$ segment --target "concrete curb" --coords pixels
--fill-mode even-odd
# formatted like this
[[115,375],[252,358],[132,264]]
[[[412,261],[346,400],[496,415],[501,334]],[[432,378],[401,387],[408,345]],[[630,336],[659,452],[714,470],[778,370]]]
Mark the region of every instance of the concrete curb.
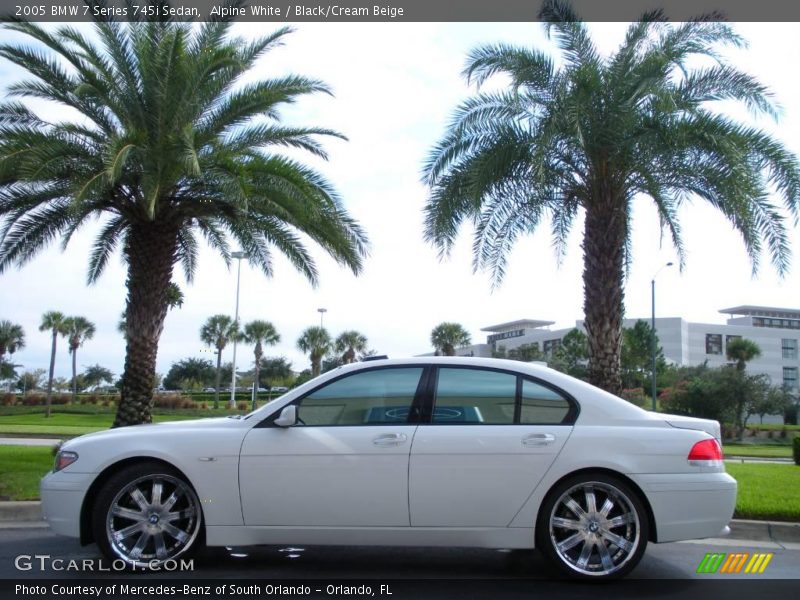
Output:
[[[738,540],[744,540],[795,544],[800,543],[800,523],[769,521],[741,520],[731,520],[730,527],[731,531],[727,539]],[[43,523],[40,501],[6,501],[0,503],[0,528],[8,528],[16,524],[21,528],[33,526],[41,527]]]

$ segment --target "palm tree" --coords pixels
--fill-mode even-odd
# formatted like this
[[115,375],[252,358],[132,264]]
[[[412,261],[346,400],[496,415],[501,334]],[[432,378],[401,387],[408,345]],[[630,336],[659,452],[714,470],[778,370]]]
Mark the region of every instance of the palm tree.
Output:
[[272,323],[267,321],[258,320],[245,324],[243,332],[243,340],[248,343],[255,344],[254,353],[255,363],[255,386],[257,391],[260,386],[260,374],[263,345],[272,346],[276,344],[280,341],[280,336]]
[[217,357],[216,364],[215,396],[214,401],[214,409],[219,409],[219,399],[221,368],[221,354],[227,344],[239,335],[238,327],[231,317],[222,314],[218,314],[209,318],[201,328],[200,333],[201,340],[206,344],[215,348]]
[[324,356],[330,352],[333,344],[330,336],[327,330],[323,327],[311,326],[304,330],[297,342],[297,347],[303,352],[309,354],[311,365],[312,377],[318,376],[321,371],[321,363]]
[[451,322],[443,322],[434,328],[431,333],[431,342],[435,349],[437,354],[441,354],[445,356],[455,356],[455,348],[471,344],[471,336],[460,324]]
[[343,332],[336,338],[334,346],[336,352],[341,354],[343,364],[349,364],[355,362],[356,357],[356,353],[364,352],[367,348],[368,342],[366,336],[355,330],[349,330]]
[[[463,222],[475,223],[473,268],[490,270],[495,286],[503,280],[506,258],[517,236],[534,231],[548,218],[558,259],[562,258],[573,223],[583,215],[584,308],[590,355],[589,380],[610,392],[620,392],[620,339],[625,271],[632,261],[630,251],[632,202],[640,197],[651,199],[684,267],[685,254],[677,212],[693,197],[702,198],[718,209],[741,235],[755,271],[764,240],[774,265],[782,276],[788,267],[788,239],[780,209],[773,202],[773,190],[793,216],[798,217],[800,174],[796,157],[770,135],[712,111],[714,101],[738,100],[756,113],[776,114],[768,90],[716,53],[720,44],[745,45],[727,24],[710,19],[670,25],[659,9],[629,26],[624,43],[608,58],[597,51],[586,26],[563,0],[545,0],[539,16],[561,51],[557,62],[543,51],[497,43],[471,51],[463,75],[479,87],[496,74],[510,79],[510,89],[477,93],[458,108],[446,134],[431,152],[423,171],[431,192],[426,207],[425,237],[447,256]],[[713,57],[711,66],[696,57]]]
[[726,354],[728,360],[735,362],[737,371],[743,373],[746,367],[746,363],[761,355],[761,349],[754,341],[744,338],[734,338],[727,343]]
[[77,388],[77,349],[82,346],[85,341],[91,339],[95,332],[95,325],[85,318],[80,316],[75,317],[68,317],[63,321],[64,330],[64,334],[67,338],[69,351],[72,356],[72,402],[76,402]]
[[4,357],[6,353],[11,355],[18,350],[25,346],[25,335],[22,326],[15,324],[8,320],[0,320],[0,362],[4,362]]
[[[183,292],[177,284],[170,282],[167,291],[167,306],[168,310],[178,307],[178,308],[182,307],[184,300]],[[123,311],[117,326],[117,331],[125,337],[127,337],[127,321],[125,311]]]
[[[89,36],[70,27],[48,28],[32,23],[14,22],[3,25],[45,46],[46,50],[10,43],[0,44],[0,55],[35,76],[9,86],[0,110],[0,272],[13,265],[21,266],[59,235],[66,242],[82,225],[99,218],[102,224],[89,259],[88,282],[95,283],[118,248],[127,266],[126,355],[115,427],[151,421],[152,384],[158,345],[168,306],[168,292],[175,265],[180,262],[189,281],[196,271],[200,236],[231,265],[231,238],[267,276],[273,275],[273,249],[283,254],[314,285],[318,279],[317,268],[304,240],[311,239],[340,264],[359,274],[367,249],[367,238],[358,223],[347,213],[332,185],[318,172],[276,152],[285,146],[327,158],[318,136],[343,138],[329,129],[282,126],[278,109],[308,94],[331,93],[324,82],[296,75],[261,80],[251,69],[258,60],[281,43],[291,30],[285,27],[252,42],[230,35],[231,22],[221,20],[196,24],[169,21],[125,23],[97,19]],[[30,97],[50,101],[48,120],[42,120],[26,103]],[[82,118],[66,122],[55,116],[79,112]]]
[[47,389],[46,406],[46,418],[50,418],[51,412],[52,391],[57,343],[58,336],[66,334],[65,323],[66,318],[63,313],[56,311],[48,311],[42,316],[42,320],[38,330],[42,331],[50,331],[52,337],[50,362]]

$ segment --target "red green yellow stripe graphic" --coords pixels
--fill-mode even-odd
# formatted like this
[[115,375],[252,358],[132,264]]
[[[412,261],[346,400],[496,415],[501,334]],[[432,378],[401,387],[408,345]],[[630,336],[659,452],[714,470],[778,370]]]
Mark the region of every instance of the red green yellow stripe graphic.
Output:
[[696,572],[704,574],[762,574],[772,559],[774,553],[707,553],[702,560],[697,568]]

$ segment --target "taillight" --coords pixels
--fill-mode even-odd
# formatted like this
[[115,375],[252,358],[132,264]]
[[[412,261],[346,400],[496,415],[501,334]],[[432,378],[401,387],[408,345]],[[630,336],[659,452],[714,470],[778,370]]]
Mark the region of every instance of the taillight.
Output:
[[716,439],[708,439],[696,443],[692,448],[688,456],[688,461],[690,465],[697,466],[704,466],[717,467],[723,465],[723,453],[721,448]]

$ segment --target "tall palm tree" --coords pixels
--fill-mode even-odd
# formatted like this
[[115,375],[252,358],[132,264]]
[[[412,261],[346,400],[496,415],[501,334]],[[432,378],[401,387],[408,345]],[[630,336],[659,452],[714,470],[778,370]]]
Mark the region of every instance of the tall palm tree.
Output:
[[326,329],[322,327],[312,326],[304,330],[297,342],[297,347],[303,352],[309,354],[311,365],[312,376],[315,377],[319,375],[321,371],[321,365],[323,357],[330,352],[333,345],[330,335]]
[[737,371],[743,373],[746,367],[746,363],[761,355],[761,350],[757,343],[747,338],[734,338],[727,343],[726,354],[728,360],[735,362]]
[[67,317],[64,321],[64,334],[68,341],[68,347],[69,351],[72,356],[72,398],[73,404],[76,400],[77,390],[77,351],[83,344],[87,340],[91,339],[95,332],[95,325],[87,319],[81,316],[75,317]]
[[[172,282],[168,285],[167,294],[167,306],[168,310],[178,307],[178,308],[182,307],[184,300],[184,294],[178,285]],[[117,326],[117,331],[125,337],[127,337],[127,321],[125,311],[123,311]]]
[[[310,239],[340,264],[359,274],[367,249],[367,238],[358,223],[347,213],[332,185],[319,172],[276,152],[289,146],[326,159],[319,137],[344,137],[329,129],[281,126],[279,109],[307,95],[332,92],[323,82],[294,74],[265,80],[251,70],[258,60],[282,43],[290,29],[283,28],[253,41],[231,36],[231,22],[217,21],[194,24],[169,21],[126,23],[98,20],[88,36],[67,25],[55,29],[25,22],[6,23],[5,28],[26,35],[45,49],[11,43],[0,44],[0,55],[33,75],[32,79],[8,85],[0,112],[0,271],[24,264],[57,236],[66,243],[82,225],[99,218],[102,225],[89,259],[88,282],[95,283],[118,248],[127,266],[126,355],[115,427],[150,421],[157,349],[168,305],[168,291],[175,264],[180,263],[190,281],[196,269],[201,237],[230,265],[232,240],[267,277],[273,273],[273,250],[283,254],[314,285],[318,279],[317,267],[304,241]],[[31,98],[51,101],[47,120],[38,117],[26,101]],[[82,118],[68,121],[55,116],[78,112]],[[259,74],[267,67],[259,62]]]
[[336,352],[341,354],[343,364],[349,364],[354,362],[356,358],[356,353],[360,352],[364,352],[367,348],[368,341],[366,336],[355,330],[349,330],[343,332],[336,338],[334,346]]
[[201,341],[210,346],[213,346],[216,350],[216,369],[214,409],[219,409],[219,399],[221,368],[221,354],[227,344],[239,335],[238,326],[230,316],[219,314],[208,318],[204,325],[201,327],[200,334]]
[[[786,272],[789,254],[788,239],[781,212],[772,199],[777,197],[796,219],[800,194],[800,174],[796,157],[770,135],[713,111],[714,101],[739,101],[754,112],[776,115],[769,92],[753,77],[741,71],[717,53],[719,45],[744,46],[744,41],[726,24],[709,20],[670,25],[661,11],[650,12],[629,26],[623,45],[607,58],[598,51],[586,26],[563,0],[545,0],[539,16],[561,51],[557,62],[543,51],[500,43],[476,48],[469,54],[464,76],[479,87],[497,74],[511,81],[507,90],[479,92],[458,107],[446,134],[433,149],[424,167],[425,180],[431,190],[426,209],[425,237],[445,256],[454,244],[461,223],[475,223],[473,268],[490,270],[495,286],[503,279],[506,258],[517,237],[534,231],[548,218],[559,260],[563,256],[570,231],[579,216],[583,215],[584,309],[590,352],[589,381],[612,392],[620,392],[619,358],[624,276],[631,262],[631,217],[634,200],[646,198],[653,202],[684,267],[685,252],[677,213],[691,198],[702,198],[720,211],[740,234],[756,271],[763,242],[780,275]],[[712,65],[696,58],[712,57]]]
[[46,406],[46,418],[50,417],[51,411],[52,392],[57,343],[58,336],[66,333],[65,323],[66,319],[65,315],[58,311],[48,311],[42,316],[42,320],[39,327],[39,331],[47,331],[51,332],[52,339],[51,344],[51,352],[47,389]]
[[263,345],[272,346],[276,344],[280,341],[280,336],[272,323],[267,321],[259,320],[254,320],[245,325],[243,331],[243,340],[248,343],[255,344],[254,352],[255,376],[255,383],[256,391],[260,385],[260,377],[261,361],[263,354]]
[[4,361],[5,353],[12,354],[25,346],[25,336],[24,331],[21,325],[15,324],[8,320],[0,320],[0,362]]
[[455,348],[471,344],[471,336],[459,323],[449,322],[443,322],[434,328],[431,333],[431,342],[437,353],[446,356],[455,356]]

